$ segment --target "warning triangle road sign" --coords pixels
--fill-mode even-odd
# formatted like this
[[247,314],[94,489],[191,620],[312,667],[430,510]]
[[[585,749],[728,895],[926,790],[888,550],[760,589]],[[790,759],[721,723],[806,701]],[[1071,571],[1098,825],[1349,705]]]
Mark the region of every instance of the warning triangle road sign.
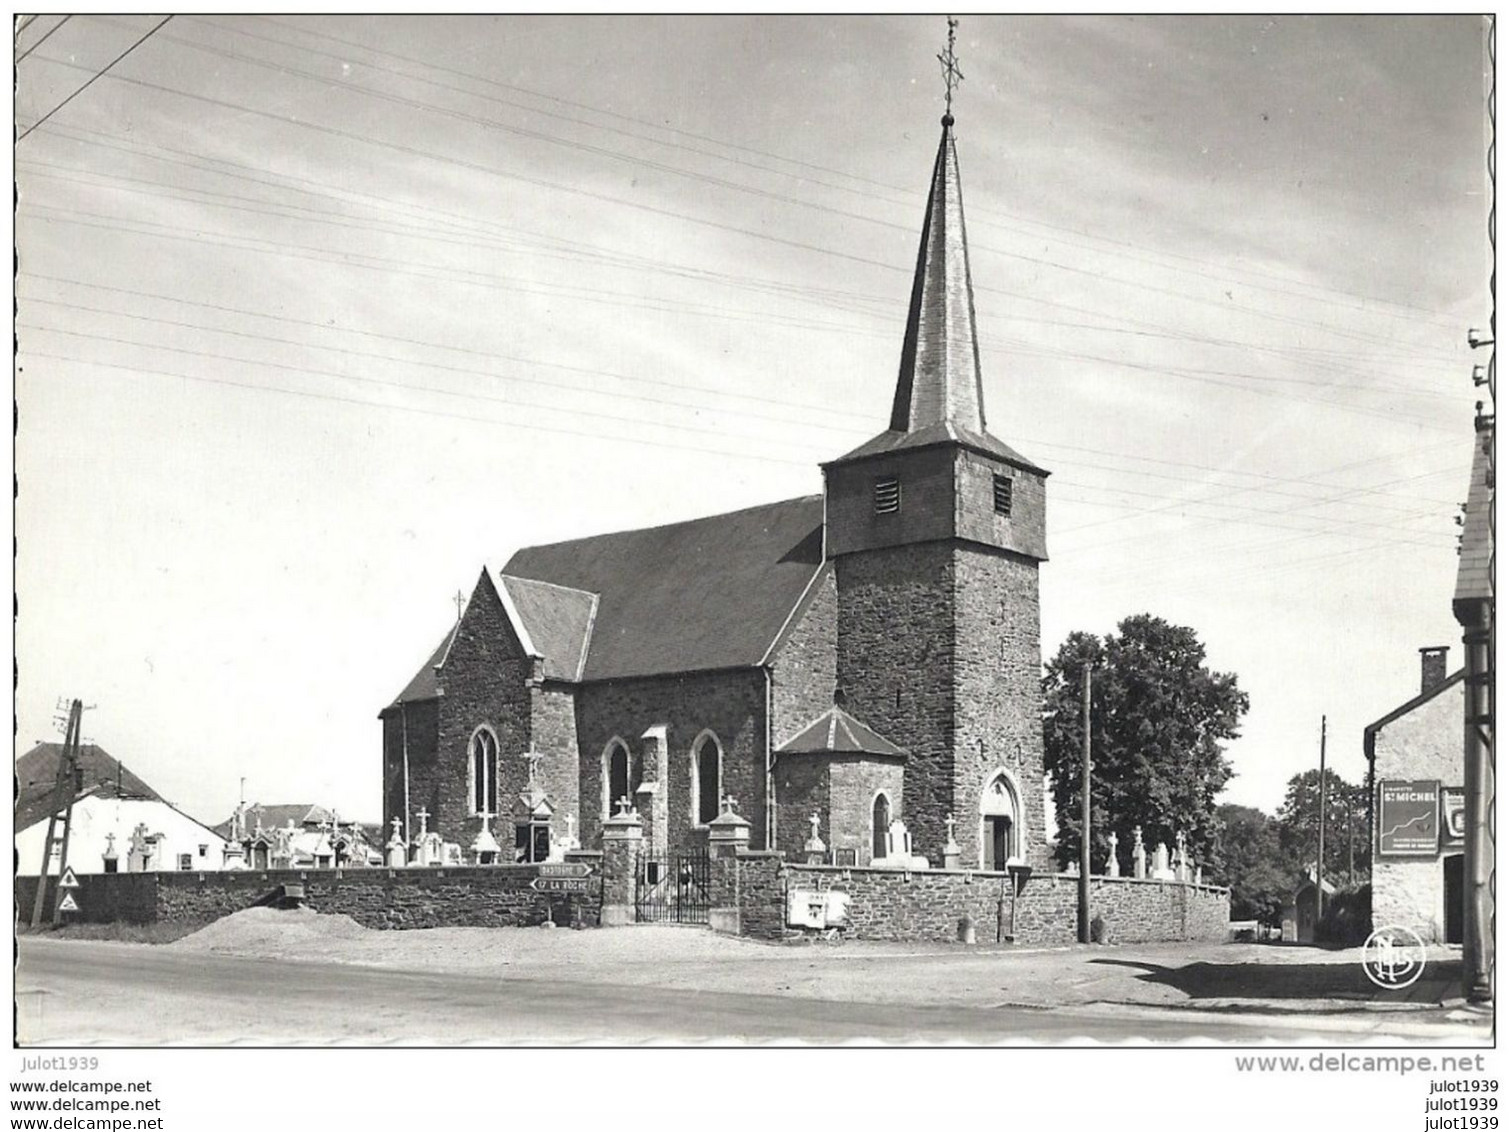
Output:
[[79,883],[71,867],[71,865],[65,868],[62,878],[59,883],[60,888],[65,889],[72,889],[80,887]]
[[75,901],[71,892],[65,892],[61,901],[58,906],[59,911],[71,912],[75,912],[79,911],[79,907]]

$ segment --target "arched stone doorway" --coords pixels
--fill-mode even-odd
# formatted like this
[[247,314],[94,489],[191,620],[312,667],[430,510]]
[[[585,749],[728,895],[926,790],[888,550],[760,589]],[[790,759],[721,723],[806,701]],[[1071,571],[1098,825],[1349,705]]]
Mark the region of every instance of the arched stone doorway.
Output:
[[1008,771],[1001,767],[988,778],[981,797],[980,814],[980,862],[983,869],[994,871],[1005,871],[1009,860],[1020,855],[1020,815],[1019,794],[1014,780]]

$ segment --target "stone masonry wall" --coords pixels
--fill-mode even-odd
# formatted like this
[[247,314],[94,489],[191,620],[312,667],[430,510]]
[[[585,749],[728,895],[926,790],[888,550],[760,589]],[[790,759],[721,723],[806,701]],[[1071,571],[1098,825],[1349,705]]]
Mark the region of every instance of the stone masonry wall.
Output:
[[484,572],[474,590],[449,653],[439,675],[444,694],[439,701],[438,752],[436,783],[437,806],[432,810],[428,828],[439,831],[444,839],[461,844],[464,853],[478,832],[482,821],[474,815],[469,792],[469,747],[473,735],[481,724],[490,727],[498,739],[497,802],[504,815],[491,826],[506,854],[513,846],[512,809],[527,780],[527,766],[521,757],[531,746],[530,690],[525,682],[533,677],[533,661],[525,656],[491,580]]
[[932,542],[847,555],[836,560],[839,599],[838,684],[847,711],[907,752],[904,795],[892,816],[907,822],[917,852],[940,864],[946,836],[944,819],[954,806],[954,755],[957,723],[954,672],[954,549],[948,543]]
[[779,647],[771,662],[771,705],[773,742],[777,748],[833,705],[837,658],[837,593],[835,576],[831,569],[826,569],[813,587],[806,608],[802,610]]
[[[156,914],[157,873],[117,873],[113,874],[77,874],[80,888],[73,890],[78,913],[64,913],[65,922],[107,923],[112,922],[143,924],[154,922]],[[19,922],[30,923],[35,897],[37,876],[16,876],[14,880],[15,910]],[[56,896],[56,877],[49,877],[43,915],[49,923]]]
[[756,848],[764,845],[766,723],[764,674],[759,668],[608,681],[583,685],[577,691],[577,732],[582,753],[580,765],[581,839],[584,846],[596,846],[600,837],[604,791],[602,754],[615,736],[623,739],[632,753],[640,750],[640,737],[651,727],[666,724],[668,753],[667,812],[670,849],[697,847],[705,843],[705,828],[694,826],[691,768],[693,743],[705,728],[715,733],[722,749],[722,793],[734,795],[741,813],[752,823],[751,842]]
[[[551,682],[534,689],[531,698],[531,736],[534,750],[542,755],[539,767],[539,780],[555,808],[553,828],[558,836],[565,836],[567,814],[573,816],[578,837],[581,831],[580,772],[577,741],[575,689],[569,685]],[[517,791],[502,802],[507,807],[512,808],[517,796]]]
[[1016,834],[1020,856],[1041,873],[1052,870],[1045,837],[1040,629],[1037,562],[1002,551],[961,545],[955,552],[954,694],[959,716],[955,744],[953,811],[958,819],[956,838],[961,848],[961,865],[985,866],[981,851],[980,799],[997,769],[1006,770],[1015,783],[1020,827]]
[[[566,895],[536,892],[530,884],[540,871],[538,866],[519,865],[477,868],[241,871],[236,872],[103,874],[80,877],[81,887],[75,894],[81,909],[78,918],[87,922],[202,923],[275,900],[283,884],[303,884],[307,906],[321,913],[348,915],[366,928],[403,929],[448,926],[535,926],[550,918],[561,926],[596,926],[601,899],[601,876],[590,877],[588,893]],[[30,901],[36,878],[17,878],[16,895]]]
[[[955,941],[960,919],[968,914],[975,922],[977,940],[983,943],[1008,934],[1011,927],[1011,885],[1007,875],[984,872],[931,870],[907,873],[899,870],[851,869],[786,864],[781,871],[782,924],[786,891],[796,888],[820,891],[835,889],[849,894],[847,939]],[[1107,943],[1125,943],[1186,940],[1225,941],[1229,916],[1229,889],[1126,878],[1092,877],[1091,912],[1104,921]],[[1030,944],[1063,944],[1077,941],[1077,878],[1063,875],[1033,876],[1016,902],[1015,941]],[[746,890],[741,907],[747,916],[752,897]]]
[[391,834],[391,818],[404,818],[403,768],[405,739],[407,733],[410,829],[407,834],[410,840],[417,835],[418,823],[411,816],[422,808],[432,815],[439,813],[438,760],[439,701],[431,699],[388,710],[383,716],[384,770],[384,843]]
[[819,835],[827,842],[829,835],[829,761],[826,757],[807,755],[778,756],[774,775],[779,817],[775,848],[785,853],[789,860],[803,860],[803,847],[810,833],[809,814],[817,812],[820,820]]
[[889,799],[893,812],[899,809],[903,794],[906,763],[896,759],[874,759],[855,756],[837,756],[832,759],[829,775],[829,807],[823,836],[830,849],[855,849],[857,862],[862,866],[870,864],[874,841],[873,833],[874,805],[877,793],[884,792]]

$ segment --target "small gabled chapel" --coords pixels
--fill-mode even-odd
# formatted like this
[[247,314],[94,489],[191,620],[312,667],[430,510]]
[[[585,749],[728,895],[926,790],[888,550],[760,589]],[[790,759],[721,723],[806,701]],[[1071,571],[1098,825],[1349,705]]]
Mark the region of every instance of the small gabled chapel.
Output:
[[425,829],[462,846],[499,844],[502,860],[538,860],[570,841],[597,848],[604,822],[626,798],[638,812],[651,851],[696,849],[729,797],[752,826],[750,844],[799,856],[815,832],[833,863],[865,866],[887,855],[886,831],[898,819],[911,831],[911,852],[943,868],[946,848],[956,844],[960,867],[1002,871],[1013,860],[1051,871],[1045,841],[1038,569],[1045,559],[1045,471],[988,432],[952,113],[946,115],[932,173],[889,423],[874,439],[822,466],[823,493],[695,520],[521,549],[499,568],[484,567],[459,620],[394,701],[383,709],[384,820],[397,820],[410,843]]

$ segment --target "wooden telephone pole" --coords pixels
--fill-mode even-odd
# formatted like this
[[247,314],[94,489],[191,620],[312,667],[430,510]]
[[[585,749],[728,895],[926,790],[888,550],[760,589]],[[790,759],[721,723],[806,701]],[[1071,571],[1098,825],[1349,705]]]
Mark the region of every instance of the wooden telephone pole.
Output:
[[1316,901],[1315,930],[1318,935],[1323,912],[1323,884],[1326,808],[1325,750],[1326,746],[1326,716],[1323,714],[1320,749],[1319,797],[1319,813],[1315,901]]
[[1080,943],[1092,943],[1090,896],[1091,845],[1091,697],[1092,665],[1086,660],[1083,669],[1083,748],[1081,790],[1081,834],[1078,898]]
[[[58,814],[61,809],[65,812],[58,875],[60,882],[65,869],[73,805],[77,792],[76,773],[82,710],[81,701],[74,699],[71,704],[65,732],[65,741],[60,755],[47,828],[42,850],[41,866],[33,906],[31,927],[38,928],[42,920],[53,845],[55,840]],[[53,922],[57,923],[61,915],[54,902]]]

